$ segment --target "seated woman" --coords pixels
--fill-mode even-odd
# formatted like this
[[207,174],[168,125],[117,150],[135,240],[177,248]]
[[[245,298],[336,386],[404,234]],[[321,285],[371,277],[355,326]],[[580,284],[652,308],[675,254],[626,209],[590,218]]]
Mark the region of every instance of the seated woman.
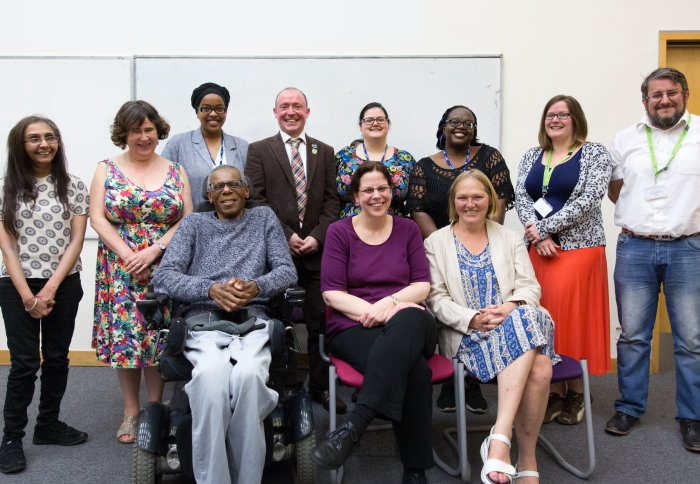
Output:
[[[483,483],[504,483],[519,479],[523,482],[535,482],[538,477],[535,450],[537,438],[546,407],[553,364],[560,360],[553,350],[553,323],[547,312],[539,306],[540,290],[524,244],[519,235],[491,220],[498,209],[497,194],[485,174],[477,170],[468,170],[456,178],[449,191],[449,210],[451,224],[433,233],[425,242],[426,253],[430,263],[431,289],[427,302],[437,319],[445,324],[440,330],[440,353],[451,358],[456,354],[480,381],[485,382],[498,376],[498,410],[496,423],[481,447],[481,456],[484,463],[481,475]],[[518,441],[518,474],[510,463],[510,439],[514,423]]]
[[326,332],[331,352],[365,375],[356,405],[345,423],[333,432],[313,450],[313,458],[320,465],[333,469],[341,466],[352,448],[376,415],[392,421],[401,459],[404,467],[403,482],[426,482],[424,471],[433,465],[431,441],[432,396],[431,371],[426,361],[434,353],[437,335],[435,319],[419,303],[423,302],[429,291],[429,267],[422,245],[420,232],[414,221],[387,214],[392,198],[392,179],[387,168],[379,162],[365,162],[355,170],[349,187],[361,211],[358,215],[335,222],[328,228],[322,261],[321,286],[325,302],[331,309]]

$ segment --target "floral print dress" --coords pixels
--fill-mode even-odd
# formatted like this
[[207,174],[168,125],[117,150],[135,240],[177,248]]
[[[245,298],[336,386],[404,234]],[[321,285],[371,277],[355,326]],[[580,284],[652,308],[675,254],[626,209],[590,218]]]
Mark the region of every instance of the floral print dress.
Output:
[[[391,204],[388,214],[404,217],[408,216],[405,205],[407,194],[409,177],[417,160],[408,152],[394,148],[393,154],[384,160],[384,164],[391,175],[394,186]],[[336,155],[337,172],[336,183],[341,200],[341,211],[338,218],[349,217],[360,213],[360,207],[354,203],[350,193],[349,187],[352,175],[357,167],[366,161],[357,157],[356,146],[348,146],[339,151]]]
[[[136,307],[136,301],[142,300],[150,280],[137,281],[126,271],[124,261],[99,239],[97,257],[93,336],[92,345],[96,350],[98,360],[117,368],[142,368],[151,365],[155,354],[155,331],[146,331],[145,322]],[[105,204],[105,215],[128,246],[134,249],[142,249],[151,245],[162,236],[182,217],[184,210],[182,168],[177,163],[171,162],[167,176],[162,187],[154,191],[147,191],[133,184],[118,168],[112,159],[102,161],[107,164]],[[157,268],[157,262],[151,266],[151,273]]]

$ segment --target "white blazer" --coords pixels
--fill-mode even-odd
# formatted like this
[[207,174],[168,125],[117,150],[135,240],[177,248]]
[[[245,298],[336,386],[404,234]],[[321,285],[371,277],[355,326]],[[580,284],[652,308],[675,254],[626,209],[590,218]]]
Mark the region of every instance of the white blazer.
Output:
[[[430,264],[431,282],[431,289],[426,303],[441,325],[439,333],[440,354],[450,358],[456,356],[462,337],[472,331],[468,324],[480,308],[469,308],[467,304],[462,283],[452,225],[448,225],[431,234],[424,242],[426,253]],[[529,305],[540,308],[539,303],[541,291],[524,243],[517,233],[497,223],[487,219],[486,226],[492,262],[503,302],[514,301],[524,301]]]

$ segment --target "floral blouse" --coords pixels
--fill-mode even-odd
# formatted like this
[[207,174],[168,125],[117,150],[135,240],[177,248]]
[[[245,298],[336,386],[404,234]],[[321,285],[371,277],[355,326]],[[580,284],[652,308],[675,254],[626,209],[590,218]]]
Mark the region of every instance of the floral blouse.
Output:
[[[408,217],[408,212],[405,207],[405,203],[407,196],[409,178],[416,161],[409,152],[395,148],[392,156],[385,159],[383,163],[390,172],[394,186],[392,193],[392,201],[388,213],[395,216]],[[356,146],[347,146],[339,151],[336,155],[337,172],[336,183],[341,200],[341,211],[338,218],[350,217],[359,213],[361,208],[353,201],[349,188],[350,181],[355,169],[365,161],[357,156]]]

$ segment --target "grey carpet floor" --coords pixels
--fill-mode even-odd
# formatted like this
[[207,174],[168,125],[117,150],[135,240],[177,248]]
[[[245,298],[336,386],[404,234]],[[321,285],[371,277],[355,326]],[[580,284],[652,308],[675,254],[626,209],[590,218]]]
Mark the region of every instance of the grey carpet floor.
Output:
[[[34,446],[31,441],[38,397],[38,389],[29,412],[29,423],[24,443],[28,466],[26,472],[10,475],[0,474],[0,482],[9,484],[42,483],[130,483],[131,446],[117,443],[114,436],[121,419],[122,405],[116,374],[109,368],[75,367],[71,370],[61,415],[62,420],[89,433],[89,440],[85,444],[73,447]],[[675,378],[671,371],[651,376],[649,406],[641,424],[625,437],[610,436],[603,431],[606,420],[613,414],[613,402],[617,395],[616,375],[595,376],[591,378],[593,400],[593,418],[596,452],[596,470],[588,481],[592,483],[700,483],[700,453],[687,452],[681,445],[678,425],[675,421]],[[383,431],[366,434],[354,453],[347,459],[345,483],[386,484],[400,482],[401,465],[397,457],[392,432]],[[541,430],[575,466],[586,467],[583,425],[568,427],[551,422]],[[558,466],[543,448],[538,448],[538,464],[543,483],[582,482]],[[433,442],[436,449],[452,464],[455,460],[442,438],[442,429],[454,424],[454,414],[445,414],[435,408]],[[472,466],[472,483],[478,482],[481,463],[477,450],[487,433],[475,432],[468,436],[469,459]],[[489,413],[482,415],[468,414],[468,425],[486,425],[495,418],[496,387],[484,386],[484,394],[490,404]],[[266,470],[263,483],[291,483],[290,470],[285,465]],[[320,438],[328,429],[327,413],[315,403],[317,434]],[[427,474],[432,484],[460,482],[434,467]],[[0,367],[0,401],[4,401],[5,384],[9,367]],[[350,403],[350,389],[340,386],[340,394]],[[328,472],[318,473],[318,483],[329,482]]]

